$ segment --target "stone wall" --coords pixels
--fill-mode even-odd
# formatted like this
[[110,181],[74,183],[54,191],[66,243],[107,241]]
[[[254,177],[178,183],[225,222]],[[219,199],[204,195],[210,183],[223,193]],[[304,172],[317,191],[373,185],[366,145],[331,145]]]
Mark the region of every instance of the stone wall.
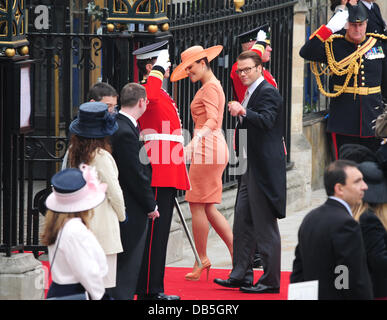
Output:
[[327,139],[326,126],[326,122],[323,114],[311,114],[304,118],[303,132],[310,144],[312,149],[311,158],[311,165],[312,169],[311,180],[311,186],[312,190],[315,190],[323,188],[323,176],[324,170],[330,161],[331,157],[329,146]]
[[382,15],[385,21],[386,19],[387,21],[387,4],[386,0],[379,0],[375,1],[379,6],[381,10]]

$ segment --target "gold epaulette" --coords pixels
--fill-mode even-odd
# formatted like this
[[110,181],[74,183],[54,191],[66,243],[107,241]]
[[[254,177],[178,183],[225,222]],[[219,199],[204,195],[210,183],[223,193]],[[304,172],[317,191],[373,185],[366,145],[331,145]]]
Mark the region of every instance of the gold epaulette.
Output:
[[366,33],[366,35],[372,37],[379,38],[383,40],[387,40],[387,36],[383,34],[371,33]]
[[[355,51],[340,61],[336,61],[333,52],[332,44],[334,39],[344,37],[341,35],[332,35],[325,43],[325,49],[327,60],[327,65],[324,69],[319,63],[315,62],[310,63],[312,73],[315,75],[316,81],[320,92],[327,97],[334,98],[344,93],[351,78],[353,77],[354,83],[354,88],[357,88],[357,77],[361,63],[361,56],[373,47],[377,40],[370,36],[365,43]],[[341,76],[345,76],[345,80],[341,89],[334,93],[325,92],[320,77],[322,74]],[[356,97],[356,90],[354,90],[354,97]]]

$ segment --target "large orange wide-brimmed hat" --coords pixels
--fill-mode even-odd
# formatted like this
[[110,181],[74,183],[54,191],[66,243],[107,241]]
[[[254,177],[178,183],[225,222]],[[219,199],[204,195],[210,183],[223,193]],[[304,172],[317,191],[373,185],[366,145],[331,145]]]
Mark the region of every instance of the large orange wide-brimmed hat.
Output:
[[209,62],[211,61],[219,55],[223,48],[223,45],[218,45],[205,49],[201,46],[198,45],[190,47],[181,53],[181,62],[174,70],[171,75],[170,81],[174,82],[186,78],[188,75],[185,70],[189,66],[195,62],[206,57]]

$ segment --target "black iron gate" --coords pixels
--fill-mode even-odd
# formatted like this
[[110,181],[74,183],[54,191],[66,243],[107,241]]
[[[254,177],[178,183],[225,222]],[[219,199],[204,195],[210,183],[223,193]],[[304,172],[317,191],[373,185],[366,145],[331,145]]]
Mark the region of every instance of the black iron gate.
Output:
[[[33,79],[35,86],[34,100],[35,112],[35,132],[31,135],[23,135],[17,143],[24,152],[19,159],[19,165],[23,174],[14,178],[19,182],[18,191],[12,194],[15,209],[10,212],[3,212],[2,203],[3,191],[0,195],[0,231],[2,228],[2,220],[12,221],[7,228],[7,237],[0,238],[0,252],[4,251],[8,253],[14,250],[30,250],[36,253],[47,249],[40,245],[39,234],[43,220],[38,211],[38,198],[50,184],[50,177],[60,169],[60,164],[67,146],[68,127],[79,105],[86,100],[88,89],[92,83],[90,75],[97,67],[96,58],[102,65],[101,80],[111,83],[118,91],[128,82],[135,80],[132,52],[139,45],[172,35],[172,63],[178,63],[181,52],[190,46],[197,44],[207,47],[221,43],[225,47],[219,58],[212,63],[213,71],[223,86],[227,100],[232,100],[230,73],[232,65],[241,51],[236,35],[266,22],[270,23],[272,30],[272,60],[268,67],[279,84],[279,89],[283,97],[286,114],[284,125],[284,134],[289,152],[290,150],[291,74],[292,59],[293,13],[294,0],[267,0],[259,1],[247,0],[242,13],[236,13],[230,1],[199,1],[195,0],[168,6],[168,16],[170,20],[169,35],[163,32],[152,35],[135,32],[106,33],[106,21],[107,13],[105,9],[102,25],[105,31],[101,34],[96,34],[86,10],[78,17],[77,28],[72,28],[71,15],[66,5],[67,1],[47,1],[52,23],[47,30],[37,30],[34,25],[34,9],[41,1],[27,1],[29,12],[29,31],[27,35],[30,45],[30,57],[35,60]],[[189,104],[199,86],[184,80],[173,85],[169,83],[169,89],[179,106],[183,127],[192,131],[192,121],[189,110]],[[228,142],[231,139],[235,121],[225,112],[223,126]],[[223,180],[225,186],[236,184],[236,177],[228,174],[226,169]],[[1,168],[0,175],[7,169]],[[288,151],[288,163],[290,159]]]

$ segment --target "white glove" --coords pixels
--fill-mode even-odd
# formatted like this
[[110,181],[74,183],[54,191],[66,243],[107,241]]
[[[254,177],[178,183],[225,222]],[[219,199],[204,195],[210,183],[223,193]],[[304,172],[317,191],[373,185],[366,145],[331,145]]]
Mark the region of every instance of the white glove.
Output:
[[155,66],[157,65],[162,67],[166,72],[168,68],[169,68],[171,64],[169,60],[169,53],[167,49],[163,49],[159,54],[156,61]]
[[344,11],[340,11],[336,12],[327,24],[326,27],[328,28],[334,33],[343,29],[346,24],[348,21],[349,13],[348,15],[348,10],[342,10]]
[[265,42],[267,37],[266,32],[262,30],[260,30],[257,34],[257,42]]

